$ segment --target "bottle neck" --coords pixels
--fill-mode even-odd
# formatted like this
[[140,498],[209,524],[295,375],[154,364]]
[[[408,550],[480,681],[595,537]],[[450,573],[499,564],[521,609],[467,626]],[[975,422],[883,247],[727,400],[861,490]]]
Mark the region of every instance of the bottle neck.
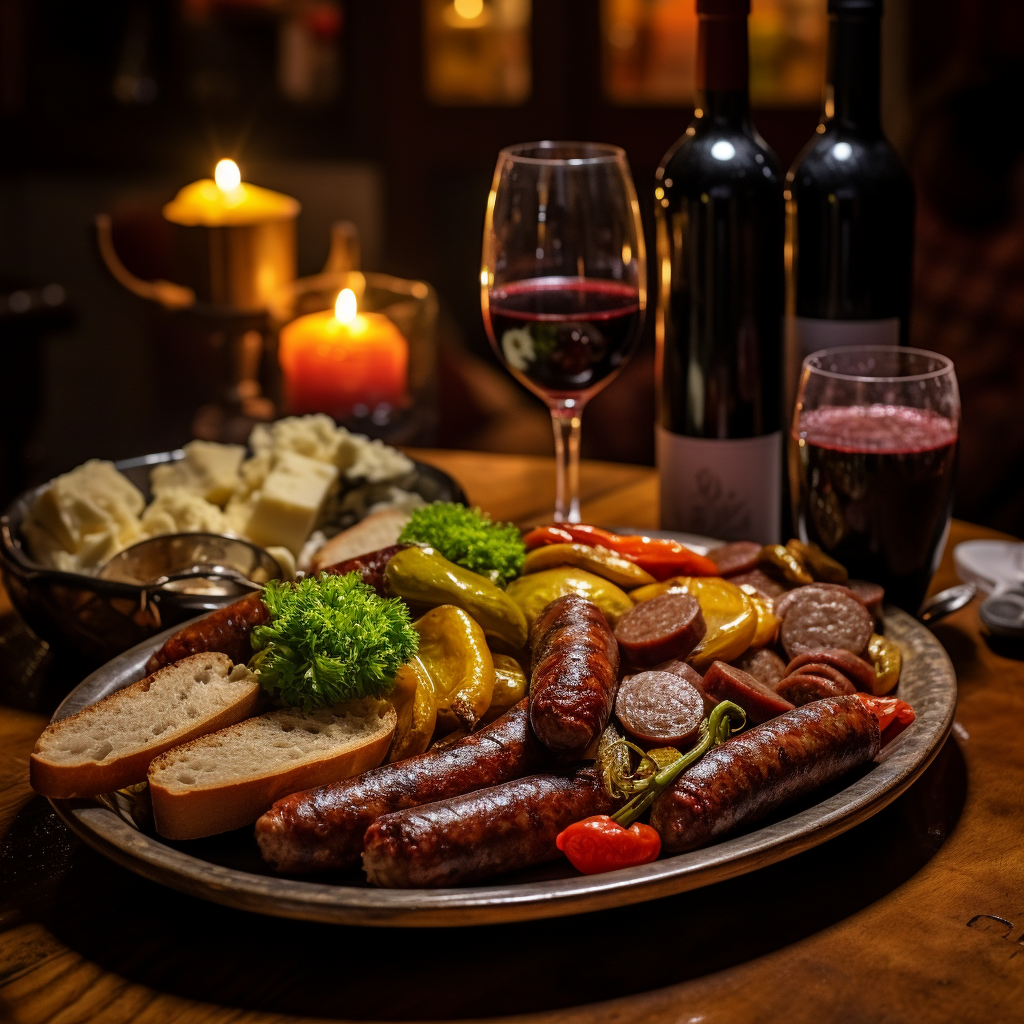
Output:
[[830,16],[829,43],[829,66],[824,117],[846,128],[873,134],[880,133],[880,48],[881,34],[880,19],[877,14],[859,14],[846,13]]
[[698,25],[697,65],[696,73],[697,107],[703,112],[702,117],[734,128],[743,128],[749,124],[749,98],[748,91],[749,69],[747,21],[745,17],[729,17],[701,15]]

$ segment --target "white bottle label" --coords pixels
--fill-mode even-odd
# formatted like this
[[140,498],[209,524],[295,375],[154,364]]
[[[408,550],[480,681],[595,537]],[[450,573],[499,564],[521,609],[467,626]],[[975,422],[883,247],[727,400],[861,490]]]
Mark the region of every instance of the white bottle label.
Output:
[[843,346],[868,345],[899,345],[900,322],[898,317],[869,320],[837,320],[802,317],[787,317],[787,333],[791,335],[790,350],[798,353],[801,360],[815,351]]
[[759,437],[743,439],[706,439],[677,435],[658,425],[657,430],[657,454],[661,491],[661,528],[701,534],[725,540],[751,540],[766,544],[779,542],[781,530],[782,431]]

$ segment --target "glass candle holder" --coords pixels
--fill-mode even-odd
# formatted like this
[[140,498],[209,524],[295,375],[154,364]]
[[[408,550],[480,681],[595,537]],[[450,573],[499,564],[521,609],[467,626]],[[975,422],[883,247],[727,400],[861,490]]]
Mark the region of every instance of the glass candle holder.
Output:
[[326,273],[300,279],[280,291],[271,309],[277,326],[277,359],[281,372],[281,408],[284,415],[324,412],[349,429],[396,444],[431,444],[436,421],[436,328],[438,309],[436,293],[429,284],[382,274],[352,271]]

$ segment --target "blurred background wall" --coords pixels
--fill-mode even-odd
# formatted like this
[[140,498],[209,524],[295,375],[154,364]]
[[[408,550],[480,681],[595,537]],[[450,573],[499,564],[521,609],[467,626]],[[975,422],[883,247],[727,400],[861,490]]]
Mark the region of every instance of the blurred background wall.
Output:
[[[237,158],[246,180],[290,193],[300,199],[299,273],[314,273],[324,260],[332,221],[348,219],[360,228],[364,267],[429,280],[441,298],[441,419],[432,441],[438,445],[542,453],[551,450],[547,413],[492,360],[480,318],[477,281],[484,205],[498,149],[531,138],[581,138],[619,143],[628,153],[649,230],[654,169],[691,118],[695,29],[694,0],[198,0],[0,0],[0,295],[0,344],[7,408],[0,449],[8,453],[5,492],[64,470],[92,456],[123,457],[179,444],[192,435],[185,354],[177,381],[160,370],[176,359],[175,340],[156,312],[115,285],[98,263],[91,225],[96,212],[110,212],[125,262],[143,277],[170,277],[169,242],[158,211],[183,183],[208,175],[219,156]],[[1024,65],[1024,5],[1018,0],[886,0],[882,107],[887,130],[916,174],[919,196],[914,343],[954,355],[964,391],[964,429],[957,513],[1024,534],[1024,319],[1024,181],[1019,122]],[[812,133],[819,115],[825,67],[826,0],[752,0],[751,79],[755,123],[787,167]],[[592,403],[584,436],[589,456],[641,462],[653,461],[653,331],[650,317],[645,341],[624,374]]]

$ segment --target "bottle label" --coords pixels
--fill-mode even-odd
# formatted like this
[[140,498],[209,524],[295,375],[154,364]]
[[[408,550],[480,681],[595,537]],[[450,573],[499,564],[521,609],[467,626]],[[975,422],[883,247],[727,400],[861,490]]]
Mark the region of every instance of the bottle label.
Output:
[[899,345],[900,321],[898,317],[868,320],[838,320],[792,316],[787,318],[787,333],[791,339],[788,347],[799,354],[801,360],[815,351],[843,346],[868,345]]
[[781,530],[782,432],[747,439],[716,439],[696,438],[674,434],[659,425],[657,429],[657,454],[661,491],[661,528],[701,534],[724,540],[753,540],[764,544],[779,543]]

